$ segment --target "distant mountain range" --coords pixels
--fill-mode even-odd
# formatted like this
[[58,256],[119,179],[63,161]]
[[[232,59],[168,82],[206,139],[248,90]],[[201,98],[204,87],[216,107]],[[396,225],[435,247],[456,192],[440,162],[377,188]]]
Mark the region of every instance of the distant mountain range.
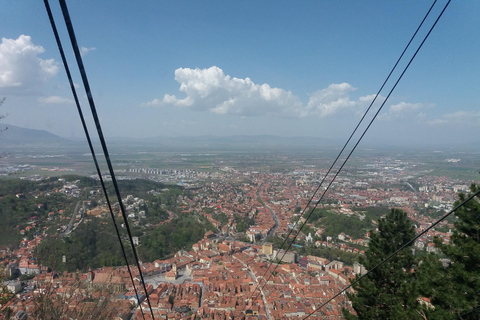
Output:
[[1,132],[0,133],[0,144],[34,144],[57,143],[63,143],[68,142],[68,140],[44,130],[29,129],[7,124],[1,124],[0,127]]
[[[106,137],[107,144],[115,149],[118,148],[150,148],[170,150],[181,150],[185,151],[192,150],[254,150],[271,149],[294,148],[311,148],[329,146],[334,146],[335,144],[326,142],[324,139],[311,137],[282,137],[267,135],[257,135],[253,136],[243,135],[222,137],[216,136],[197,136],[175,137],[165,137],[161,136],[144,138],[118,137]],[[44,130],[29,129],[7,124],[0,124],[0,130],[7,129],[0,132],[0,145],[13,145],[17,146],[40,145],[50,144],[58,146],[66,146],[75,148],[75,146],[84,146],[85,142],[85,138],[66,139]],[[95,133],[91,132],[93,142],[99,143]]]
[[[288,149],[293,151],[306,150],[314,152],[319,149],[328,150],[337,150],[344,144],[344,140],[313,137],[284,137],[269,135],[237,135],[235,136],[184,136],[176,137],[160,136],[143,138],[121,137],[106,137],[107,145],[113,149],[127,149],[139,151],[139,149],[152,149],[158,151],[180,151],[184,152],[193,151],[233,151],[237,150],[246,151],[275,151]],[[0,145],[7,146],[13,146],[50,145],[56,147],[66,147],[71,150],[87,148],[85,138],[63,138],[44,130],[29,129],[7,124],[0,124],[0,130],[8,129],[0,132]],[[413,143],[407,146],[397,145],[386,145],[379,143],[373,146],[388,149],[407,148],[407,149],[419,147]],[[479,144],[457,145],[453,147],[478,150]],[[92,141],[97,145],[99,141],[95,132],[91,132]],[[369,147],[367,142],[363,147]],[[427,147],[434,148],[433,144]]]

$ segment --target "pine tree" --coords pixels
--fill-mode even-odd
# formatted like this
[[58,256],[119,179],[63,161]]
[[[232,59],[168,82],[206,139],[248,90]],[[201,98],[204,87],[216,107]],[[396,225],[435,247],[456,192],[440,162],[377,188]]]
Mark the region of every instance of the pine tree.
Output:
[[[373,271],[353,286],[355,293],[347,294],[357,315],[353,315],[344,309],[346,319],[420,319],[419,307],[417,301],[418,296],[415,275],[412,271],[416,264],[416,260],[412,253],[411,248],[407,247],[381,266]],[[370,270],[392,253],[410,240],[415,236],[414,227],[404,211],[393,208],[390,213],[378,221],[378,232],[371,232],[371,237],[365,257],[360,257],[360,263]]]
[[[457,219],[449,244],[444,244],[439,238],[435,239],[435,244],[449,261],[448,267],[443,267],[439,260],[439,256],[433,254],[427,257],[420,267],[419,273],[422,295],[430,298],[433,308],[427,309],[426,314],[428,319],[451,319],[461,316],[461,319],[479,319],[480,311],[480,260],[480,198],[476,196],[455,212]],[[471,195],[460,194],[459,199],[453,206],[458,205]],[[472,183],[470,188],[471,194],[477,192],[480,187]]]

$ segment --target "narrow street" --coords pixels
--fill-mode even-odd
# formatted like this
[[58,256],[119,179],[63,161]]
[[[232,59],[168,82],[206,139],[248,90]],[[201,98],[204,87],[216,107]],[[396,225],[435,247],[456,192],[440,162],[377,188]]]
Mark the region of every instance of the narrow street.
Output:
[[264,204],[270,212],[272,216],[274,221],[274,225],[268,232],[266,236],[262,241],[261,243],[262,245],[267,241],[268,237],[272,236],[274,234],[275,230],[278,226],[278,220],[277,216],[271,208],[267,205],[265,203],[261,198],[260,193],[262,188],[266,183],[267,182],[263,182],[259,187],[257,190],[256,195],[257,193],[257,198],[260,203],[264,203]]
[[278,220],[277,216],[271,208],[267,205],[266,206],[272,215],[273,218],[275,223],[274,224],[274,225],[269,231],[266,236],[261,243],[262,245],[267,241],[268,237],[272,236],[273,235],[275,231],[278,226]]
[[[257,279],[256,277],[249,267],[244,262],[239,259],[235,257],[232,257],[241,263],[245,268],[247,268],[249,275],[253,281],[254,283],[255,288],[259,291],[263,301],[266,313],[267,319],[272,320],[272,318],[270,314],[270,312],[263,290],[260,286],[257,289]],[[252,296],[253,297],[257,296],[257,293],[253,291]]]
[[289,186],[289,190],[292,196],[296,201],[296,207],[299,207],[300,205],[298,198],[296,198],[292,189],[292,185],[296,184],[294,183],[296,182],[292,182]]

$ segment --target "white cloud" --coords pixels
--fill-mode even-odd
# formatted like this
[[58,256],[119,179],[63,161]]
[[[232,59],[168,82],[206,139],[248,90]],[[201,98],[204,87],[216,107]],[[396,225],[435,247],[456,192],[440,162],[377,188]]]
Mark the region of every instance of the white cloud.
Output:
[[445,114],[438,118],[433,120],[427,121],[427,124],[432,125],[442,125],[451,123],[460,124],[471,124],[480,126],[480,111],[457,111],[457,112]]
[[[320,117],[327,117],[345,110],[349,110],[359,112],[364,110],[366,106],[370,104],[375,95],[370,95],[361,97],[357,100],[351,100],[348,93],[357,90],[348,83],[342,83],[340,84],[331,84],[325,89],[320,90],[311,95],[309,100],[302,112],[302,116],[316,115]],[[382,97],[378,96],[381,100]]]
[[22,35],[15,39],[2,38],[0,46],[0,88],[20,87],[23,89],[31,87],[42,83],[56,75],[58,71],[58,65],[53,58],[45,60],[37,57],[41,54],[45,52],[45,48],[33,44],[30,36]]
[[411,118],[415,117],[419,119],[424,118],[425,114],[417,111],[420,109],[433,106],[420,103],[413,103],[401,102],[397,104],[390,106],[387,112],[380,115],[378,119],[387,120],[391,120],[401,118]]
[[162,99],[155,99],[142,105],[147,106],[165,106],[169,105],[182,108],[189,108],[219,114],[232,114],[241,116],[274,115],[285,117],[301,117],[312,116],[327,117],[342,111],[363,108],[367,100],[370,102],[370,96],[362,97],[357,101],[351,100],[348,94],[356,89],[347,83],[332,84],[325,89],[317,91],[310,96],[308,103],[304,105],[296,95],[289,91],[279,88],[272,87],[268,84],[256,84],[249,78],[242,79],[225,75],[222,69],[213,66],[207,69],[200,69],[180,68],[175,71],[175,79],[180,85],[179,91],[185,93],[185,98],[179,98],[174,95],[165,94]]
[[155,99],[149,102],[143,103],[142,106],[160,106],[162,105],[162,101],[158,99],[155,98]]
[[83,45],[80,49],[80,53],[82,57],[83,57],[89,53],[89,52],[94,51],[97,49],[94,47],[89,47],[91,48],[83,47]]
[[72,104],[73,102],[72,100],[65,98],[57,96],[51,96],[47,97],[42,97],[38,98],[38,102],[42,104]]
[[410,103],[402,102],[401,103],[394,105],[390,106],[389,111],[391,113],[396,113],[398,114],[406,111],[417,110],[423,107],[423,105],[419,103],[414,104]]

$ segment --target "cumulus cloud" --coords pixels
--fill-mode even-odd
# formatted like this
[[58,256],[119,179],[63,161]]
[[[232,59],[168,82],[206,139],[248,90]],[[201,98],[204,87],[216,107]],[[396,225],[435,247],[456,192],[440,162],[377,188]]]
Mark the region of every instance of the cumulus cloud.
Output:
[[80,49],[80,53],[83,58],[86,55],[90,52],[96,50],[96,48],[94,47],[89,47],[91,48],[83,47],[83,45]]
[[58,65],[54,59],[42,59],[37,56],[45,52],[45,50],[42,46],[38,46],[33,43],[30,36],[22,35],[15,39],[2,38],[0,45],[0,88],[10,88],[14,87],[27,88],[40,84],[53,77],[58,73]]
[[357,89],[346,83],[342,83],[340,84],[330,84],[327,88],[317,91],[311,95],[306,106],[302,111],[302,116],[316,115],[320,117],[325,117],[330,116],[343,110],[353,110],[360,111],[364,109],[364,106],[370,103],[374,97],[374,95],[372,95],[361,97],[357,100],[351,100],[348,93]]
[[72,104],[73,102],[72,100],[58,96],[49,96],[47,97],[42,97],[38,98],[38,102],[42,104]]
[[406,117],[410,118],[414,116],[419,119],[424,118],[425,114],[417,110],[432,106],[420,103],[413,103],[401,102],[395,105],[391,105],[386,113],[380,115],[378,119],[387,120],[391,120],[399,118],[406,118]]
[[412,103],[401,102],[401,103],[394,105],[390,106],[389,111],[391,113],[396,113],[398,114],[406,111],[417,110],[423,107],[423,105],[419,103],[414,104]]
[[207,69],[200,69],[180,68],[175,71],[175,79],[180,85],[179,90],[186,96],[180,99],[175,95],[165,94],[162,99],[155,99],[150,102],[144,103],[145,106],[173,106],[181,108],[189,108],[219,114],[232,114],[241,116],[274,115],[285,117],[303,117],[315,115],[321,117],[331,116],[344,110],[353,110],[362,108],[370,97],[362,97],[357,100],[350,100],[349,93],[355,90],[349,83],[333,84],[312,94],[307,103],[303,104],[299,98],[290,91],[279,88],[272,87],[268,84],[256,84],[249,78],[242,79],[225,75],[222,69],[214,66]]
[[445,114],[438,118],[433,120],[427,121],[427,124],[436,126],[443,125],[451,123],[462,124],[471,124],[475,125],[480,126],[480,111],[457,111],[457,112]]

